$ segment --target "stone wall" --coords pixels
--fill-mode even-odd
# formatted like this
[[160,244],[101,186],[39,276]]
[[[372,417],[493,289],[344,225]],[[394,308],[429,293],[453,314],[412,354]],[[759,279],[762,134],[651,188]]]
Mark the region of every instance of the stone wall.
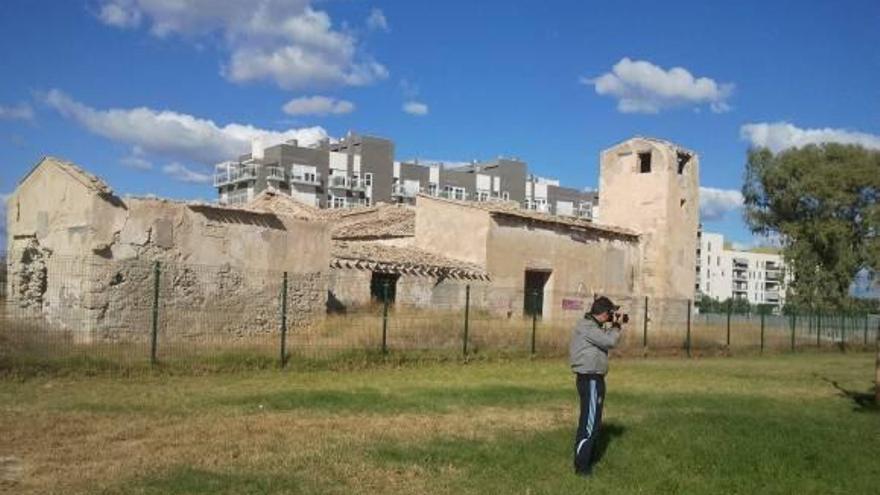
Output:
[[279,328],[282,274],[288,271],[289,324],[296,327],[323,315],[326,305],[329,258],[329,227],[323,222],[307,221],[267,212],[152,199],[119,199],[106,186],[70,164],[47,159],[40,163],[11,195],[7,223],[9,242],[7,310],[20,317],[42,317],[54,327],[70,332],[77,341],[138,340],[148,338],[151,329],[156,263],[160,266],[159,276],[160,332],[183,338],[218,336],[239,337],[275,331]]

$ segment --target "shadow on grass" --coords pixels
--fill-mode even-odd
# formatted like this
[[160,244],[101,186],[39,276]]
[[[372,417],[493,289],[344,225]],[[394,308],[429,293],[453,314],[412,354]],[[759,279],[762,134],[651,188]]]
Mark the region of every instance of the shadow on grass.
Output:
[[821,377],[822,380],[832,385],[838,391],[840,396],[851,400],[854,404],[854,410],[857,412],[880,413],[880,404],[877,403],[873,389],[866,392],[860,392],[846,389],[840,385],[837,381],[829,379],[825,377]]
[[337,391],[333,390],[294,390],[265,394],[255,394],[219,399],[216,404],[256,410],[284,411],[295,410],[317,410],[331,413],[346,412],[445,412],[451,409],[490,406],[512,407],[571,399],[569,391],[564,389],[548,389],[498,385],[450,389],[444,388],[396,390],[392,392],[369,388]]
[[308,487],[299,479],[292,475],[218,472],[194,467],[180,466],[166,471],[132,480],[126,484],[101,492],[107,494],[123,493],[130,494],[254,494],[279,493],[289,494],[304,493],[316,493],[316,487]]
[[602,425],[595,452],[594,451],[592,461],[593,465],[598,464],[604,456],[610,444],[620,437],[623,436],[626,431],[626,427],[618,423],[610,422]]

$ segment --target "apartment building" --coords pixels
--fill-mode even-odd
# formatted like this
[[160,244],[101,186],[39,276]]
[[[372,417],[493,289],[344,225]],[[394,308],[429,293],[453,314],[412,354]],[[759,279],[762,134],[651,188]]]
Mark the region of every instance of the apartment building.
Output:
[[725,247],[723,234],[701,232],[698,236],[697,264],[696,268],[697,278],[696,291],[698,297],[703,294],[722,301],[730,298],[745,299],[751,304],[772,305],[775,311],[781,310],[785,302],[785,288],[790,276],[785,268],[783,257],[779,254],[729,249]]
[[325,141],[314,147],[302,147],[294,140],[265,148],[257,140],[253,144],[251,153],[216,166],[214,183],[222,205],[247,202],[269,187],[290,195],[307,204],[323,208],[337,208],[372,205],[377,202],[400,203],[414,203],[418,193],[451,199],[475,201],[513,201],[527,209],[565,216],[594,219],[597,193],[562,187],[558,181],[529,175],[525,161],[501,157],[493,161],[450,166],[440,163],[421,164],[417,161],[403,162],[394,160],[394,143],[387,139],[350,133],[335,144]]

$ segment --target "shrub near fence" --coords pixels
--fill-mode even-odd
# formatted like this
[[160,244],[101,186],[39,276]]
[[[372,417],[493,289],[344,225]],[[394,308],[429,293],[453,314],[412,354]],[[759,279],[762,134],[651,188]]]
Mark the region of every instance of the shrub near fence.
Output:
[[[581,293],[531,293],[484,283],[463,284],[463,292],[445,292],[420,304],[410,297],[399,302],[380,292],[371,303],[347,307],[344,312],[326,312],[328,280],[323,274],[294,274],[271,271],[244,271],[225,266],[200,266],[168,263],[112,262],[85,263],[56,258],[41,270],[21,274],[9,267],[7,278],[0,281],[0,367],[8,371],[24,366],[49,367],[84,361],[96,366],[121,369],[154,365],[211,368],[240,365],[269,367],[346,359],[388,356],[473,359],[489,356],[563,356],[567,353],[570,330],[591,304],[592,295]],[[877,315],[810,314],[775,315],[695,314],[690,300],[653,298],[640,295],[609,294],[631,317],[618,353],[687,355],[873,347],[880,322]],[[337,274],[334,284],[363,283],[363,277],[346,278]],[[540,311],[527,311],[540,305]]]

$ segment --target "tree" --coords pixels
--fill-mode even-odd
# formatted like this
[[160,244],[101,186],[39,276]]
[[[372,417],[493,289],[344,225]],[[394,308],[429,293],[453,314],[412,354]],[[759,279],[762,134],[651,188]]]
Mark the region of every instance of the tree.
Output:
[[775,154],[763,148],[749,150],[743,189],[746,219],[753,233],[779,237],[787,266],[793,270],[793,280],[789,285],[787,299],[800,308],[837,309],[852,309],[852,299],[849,293],[850,286],[857,272],[864,268],[877,270],[880,265],[880,153],[859,146],[828,143],[787,150]]
[[[853,309],[853,301],[849,293],[850,284],[861,269],[877,271],[880,264],[880,152],[867,150],[859,146],[829,143],[788,150],[775,154],[766,149],[749,150],[743,191],[746,219],[754,233],[779,236],[787,266],[793,269],[794,278],[788,289],[787,299],[800,307],[814,308]],[[880,405],[880,338],[878,338],[878,352],[875,368],[875,399]]]

